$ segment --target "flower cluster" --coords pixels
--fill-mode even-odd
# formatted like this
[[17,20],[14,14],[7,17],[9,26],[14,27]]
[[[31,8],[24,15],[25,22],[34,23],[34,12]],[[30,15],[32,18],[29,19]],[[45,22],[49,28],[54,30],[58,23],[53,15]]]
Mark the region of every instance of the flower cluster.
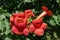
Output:
[[38,36],[43,36],[44,32],[47,28],[47,25],[44,21],[43,23],[43,18],[46,14],[50,16],[52,16],[52,12],[47,10],[49,9],[48,8],[44,6],[42,8],[43,11],[44,9],[43,13],[40,14],[36,19],[32,20],[33,21],[29,24],[28,18],[29,20],[30,17],[34,17],[35,16],[33,12],[31,11],[33,10],[28,9],[30,10],[24,10],[26,11],[22,12],[13,13],[11,17],[10,18],[10,25],[11,29],[14,34],[22,35],[26,35],[26,37],[29,33],[33,33],[37,35]]
[[43,36],[44,32],[44,30],[48,29],[47,28],[47,24],[42,21],[44,20],[40,19],[36,20],[38,19],[36,19],[32,21],[32,23],[29,28],[29,32],[32,33],[36,34],[38,36]]

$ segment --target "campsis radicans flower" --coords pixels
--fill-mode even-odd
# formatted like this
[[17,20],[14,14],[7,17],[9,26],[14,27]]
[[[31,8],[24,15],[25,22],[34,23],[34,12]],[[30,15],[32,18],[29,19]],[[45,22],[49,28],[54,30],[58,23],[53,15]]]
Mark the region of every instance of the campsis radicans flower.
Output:
[[[27,28],[27,18],[23,12],[17,12],[19,13],[15,13],[10,17],[10,21],[12,32],[16,34],[22,35],[24,30]],[[25,34],[26,34],[26,33],[25,32]]]
[[[34,33],[38,36],[43,36],[44,32],[44,30],[48,29],[47,28],[47,24],[43,22],[41,23],[39,23],[39,22],[34,24],[32,23],[34,26],[32,26],[36,29],[32,32]],[[38,20],[37,19],[37,21],[38,21]],[[31,30],[32,30],[32,29],[31,28]]]
[[[48,29],[47,28],[47,24],[43,22],[43,18],[40,19],[39,17],[38,17],[32,21],[32,23],[29,28],[29,32],[32,33],[33,33],[38,36],[43,36],[44,32],[44,30]],[[38,19],[38,18],[39,18],[39,19]]]
[[42,8],[43,12],[40,14],[38,19],[43,17],[47,15],[50,16],[52,16],[52,11],[48,10],[49,9],[45,6],[42,6]]
[[[31,32],[37,35],[38,36],[43,36],[44,32],[44,30],[48,29],[47,28],[47,24],[43,22],[43,18],[39,18],[39,15],[37,18],[32,21],[32,23],[29,28],[30,34]],[[34,29],[34,30],[33,31],[33,29]]]
[[32,11],[33,10],[28,9],[30,10],[24,10],[26,11],[22,12],[13,13],[11,17],[10,18],[10,25],[13,33],[15,34],[22,35],[23,34],[24,35],[28,35],[29,33],[27,26],[28,24],[28,18],[35,16],[34,15]]
[[35,16],[33,12],[31,12],[33,11],[29,9],[24,11],[25,12],[21,12],[13,13],[11,17],[10,18],[10,26],[13,33],[15,34],[28,36],[29,33],[33,33],[37,35],[38,36],[43,36],[44,32],[47,28],[47,25],[44,21],[43,23],[43,18],[45,15],[52,16],[52,11],[48,10],[48,8],[44,6],[42,6],[42,8],[43,12],[35,19],[34,18],[30,24],[28,20],[30,17],[34,17]]
[[45,6],[42,6],[42,8],[43,12],[46,12],[44,13],[40,13],[42,14],[50,16],[52,16],[52,11],[48,10],[49,9]]

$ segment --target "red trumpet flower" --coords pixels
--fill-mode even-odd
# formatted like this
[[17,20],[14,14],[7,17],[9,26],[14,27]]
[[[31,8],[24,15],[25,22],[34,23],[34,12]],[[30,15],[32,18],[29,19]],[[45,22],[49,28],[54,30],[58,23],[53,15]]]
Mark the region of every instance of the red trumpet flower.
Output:
[[13,33],[21,35],[23,34],[27,35],[25,32],[27,31],[23,31],[27,28],[27,19],[26,15],[22,12],[19,12],[14,14],[10,17],[10,22],[12,30]]
[[38,19],[43,17],[44,16],[49,15],[47,16],[52,16],[52,11],[48,10],[49,9],[45,6],[42,6],[42,8],[43,12],[38,16],[39,18]]
[[19,12],[12,14],[12,16],[10,18],[10,23],[11,29],[14,34],[22,35],[22,34],[26,36],[28,36],[29,33],[33,33],[37,35],[38,36],[43,36],[44,32],[47,28],[47,24],[43,22],[43,18],[45,15],[52,16],[52,11],[48,10],[48,8],[44,6],[42,6],[42,9],[43,11],[36,19],[32,20],[31,24],[29,21],[28,23],[28,20],[29,18],[34,16],[33,12],[31,11],[33,10],[28,9],[30,10],[26,10],[23,12]]

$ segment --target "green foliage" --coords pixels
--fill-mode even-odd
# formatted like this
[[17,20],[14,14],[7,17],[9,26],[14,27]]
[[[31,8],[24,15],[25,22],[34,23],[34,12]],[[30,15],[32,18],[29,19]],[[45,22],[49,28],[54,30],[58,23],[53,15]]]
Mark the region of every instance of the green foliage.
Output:
[[[0,0],[0,40],[60,40],[60,30],[59,32],[60,28],[60,0]],[[33,34],[28,36],[28,37],[21,36],[19,35],[15,35],[11,33],[11,30],[9,24],[10,23],[9,20],[10,17],[13,12],[20,11],[24,11],[26,9],[33,9],[31,10],[35,13],[36,17],[35,15],[36,18],[42,11],[41,12],[41,8],[43,5],[47,6],[49,10],[52,10],[53,14],[53,16],[51,17],[47,17],[49,18],[45,17],[44,20],[48,25],[47,29],[44,35],[45,36],[39,37],[38,37],[34,35],[33,37]],[[31,17],[29,21],[31,22],[32,21]]]
[[[8,20],[10,16],[12,14],[10,14],[5,10],[2,9],[2,7],[0,7],[0,12],[1,10],[0,15],[0,37],[4,38],[3,37],[5,34],[5,36],[8,35],[10,32],[11,34],[11,31],[9,25],[9,21]],[[8,14],[9,16],[7,16]],[[6,16],[6,14],[7,14],[7,15]]]

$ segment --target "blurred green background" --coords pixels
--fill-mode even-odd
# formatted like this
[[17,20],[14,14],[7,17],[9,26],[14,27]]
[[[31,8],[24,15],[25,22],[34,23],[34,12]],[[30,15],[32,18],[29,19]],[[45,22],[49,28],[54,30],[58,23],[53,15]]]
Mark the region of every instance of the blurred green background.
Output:
[[[60,40],[60,0],[0,0],[0,40]],[[10,24],[9,19],[12,13],[15,12],[19,11],[23,11],[27,9],[31,9],[35,14],[37,16],[42,12],[41,9],[42,6],[47,6],[49,10],[52,10],[53,14],[53,16],[51,17],[46,16],[44,19],[44,23],[45,21],[48,25],[47,29],[44,34],[43,36],[39,37],[35,36],[34,34],[30,34],[30,35],[26,37],[18,35],[14,35],[11,31],[9,24]],[[47,19],[47,17],[48,17],[48,18]]]

